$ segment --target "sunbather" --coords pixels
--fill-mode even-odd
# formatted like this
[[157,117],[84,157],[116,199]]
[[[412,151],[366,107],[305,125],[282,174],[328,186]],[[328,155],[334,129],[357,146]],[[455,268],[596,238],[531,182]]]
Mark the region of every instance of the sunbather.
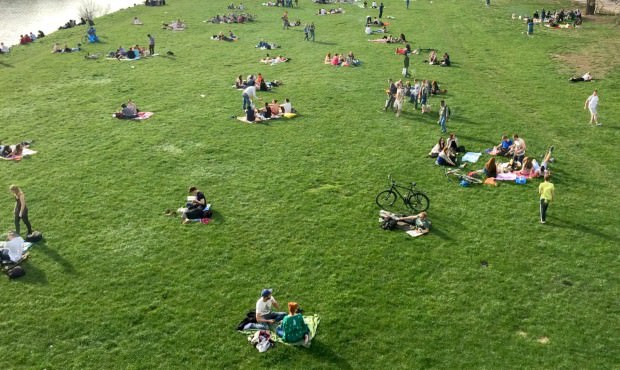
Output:
[[0,260],[5,261],[17,262],[21,259],[23,255],[24,245],[24,241],[22,237],[15,231],[8,231],[7,241],[4,246],[4,248],[0,249]]
[[396,216],[390,217],[395,220],[399,223],[409,225],[410,229],[418,231],[421,234],[427,234],[430,230],[431,222],[428,220],[426,212],[421,212],[420,214],[400,217],[394,217]]

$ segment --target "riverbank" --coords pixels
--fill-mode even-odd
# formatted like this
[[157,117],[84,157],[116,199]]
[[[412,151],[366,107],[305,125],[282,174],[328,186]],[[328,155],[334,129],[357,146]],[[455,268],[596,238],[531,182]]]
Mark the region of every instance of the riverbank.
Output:
[[[45,0],[32,2],[24,1],[0,0],[0,19],[2,19],[2,26],[0,29],[0,41],[6,45],[13,46],[19,44],[19,36],[26,33],[42,31],[47,35],[56,31],[71,19],[76,20],[79,24],[80,14],[80,8],[83,6],[84,0]],[[129,7],[144,3],[136,0],[108,0],[106,1],[93,1],[94,7],[95,19]]]

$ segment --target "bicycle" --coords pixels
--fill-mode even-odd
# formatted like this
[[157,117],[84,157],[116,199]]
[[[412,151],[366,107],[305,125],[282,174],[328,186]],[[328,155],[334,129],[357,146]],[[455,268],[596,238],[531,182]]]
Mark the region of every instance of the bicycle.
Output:
[[458,180],[458,182],[465,181],[469,183],[478,184],[482,184],[483,181],[480,179],[469,175],[465,173],[459,168],[446,168],[445,171],[445,175],[449,181],[453,181],[453,177],[454,178]]
[[[379,193],[376,197],[376,204],[383,210],[390,210],[395,208],[394,205],[399,197],[409,209],[417,213],[425,211],[429,208],[430,201],[427,195],[422,191],[415,189],[416,183],[412,182],[410,187],[398,185],[390,174],[388,178],[391,184],[390,188]],[[406,192],[401,192],[399,189],[407,191]]]

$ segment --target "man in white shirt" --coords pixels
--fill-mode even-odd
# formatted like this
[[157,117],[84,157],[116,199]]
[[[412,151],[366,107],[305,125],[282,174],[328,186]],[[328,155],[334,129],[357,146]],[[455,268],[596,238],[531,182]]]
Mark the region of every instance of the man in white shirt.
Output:
[[282,113],[292,113],[292,106],[289,99],[287,98],[286,98],[284,103],[280,105]]
[[257,97],[256,92],[256,88],[254,84],[252,84],[244,89],[242,93],[243,101],[243,110],[245,111],[247,107],[252,107],[252,100],[256,99],[261,100],[261,99]]
[[598,122],[598,118],[597,109],[599,99],[598,95],[597,90],[594,90],[592,94],[587,99],[584,105],[584,109],[588,108],[591,114],[590,125],[594,126],[595,123],[597,126],[601,126],[602,124]]
[[21,259],[23,254],[24,240],[14,231],[10,231],[8,234],[7,242],[5,243],[4,248],[0,249],[0,260],[7,261],[17,262]]
[[272,295],[272,289],[263,289],[261,294],[261,298],[257,301],[256,306],[256,319],[257,323],[264,323],[268,325],[277,323],[281,321],[288,314],[285,312],[273,312],[272,307],[279,309],[280,307],[278,303]]
[[5,43],[0,43],[0,53],[8,53],[10,51],[9,47],[4,44]]

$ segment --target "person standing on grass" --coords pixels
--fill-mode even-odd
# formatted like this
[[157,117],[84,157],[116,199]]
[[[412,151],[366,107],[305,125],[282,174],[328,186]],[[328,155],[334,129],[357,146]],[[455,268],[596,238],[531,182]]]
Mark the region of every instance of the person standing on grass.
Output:
[[405,78],[410,76],[408,71],[410,64],[410,58],[408,53],[406,52],[404,56],[403,65],[403,72],[402,70],[403,76]]
[[149,39],[149,55],[151,56],[155,54],[155,41],[154,37],[151,36],[151,34],[147,34],[147,35]]
[[598,122],[598,118],[597,109],[599,99],[598,95],[597,90],[594,90],[592,94],[586,100],[584,105],[584,109],[588,108],[590,112],[591,116],[590,123],[591,127],[593,127],[595,123],[597,126],[601,126],[602,124]]
[[410,0],[406,0],[406,9],[409,9],[410,4]]
[[388,107],[393,109],[393,105],[395,100],[395,96],[397,92],[397,87],[393,81],[392,79],[388,79],[389,86],[387,90],[386,91],[387,95],[387,99],[385,104],[384,111],[387,111]]
[[447,131],[446,123],[449,118],[449,109],[445,102],[445,100],[441,100],[440,104],[439,113],[439,118],[438,123],[440,124],[441,130],[442,133],[446,133]]
[[28,209],[26,203],[24,192],[16,185],[12,185],[8,188],[15,198],[16,203],[14,210],[14,216],[15,230],[19,235],[20,231],[20,220],[24,222],[28,230],[28,234],[32,234],[32,227],[28,219]]
[[257,97],[256,92],[256,88],[255,84],[251,84],[243,90],[242,94],[243,102],[243,112],[244,110],[245,112],[248,107],[252,107],[253,101],[255,99],[261,100],[261,98]]
[[379,6],[379,13],[378,18],[381,19],[383,14],[384,6],[383,2],[381,2]]
[[396,117],[399,117],[402,111],[406,92],[406,90],[402,82],[402,81],[399,80],[396,84],[397,88],[397,91],[394,98],[394,108],[396,112]]
[[548,171],[544,176],[544,182],[540,184],[538,190],[540,197],[540,223],[545,225],[546,221],[546,215],[549,204],[553,201],[554,195],[554,184],[549,181],[550,175]]
[[313,22],[312,22],[309,27],[310,38],[314,43],[315,39],[315,26]]

